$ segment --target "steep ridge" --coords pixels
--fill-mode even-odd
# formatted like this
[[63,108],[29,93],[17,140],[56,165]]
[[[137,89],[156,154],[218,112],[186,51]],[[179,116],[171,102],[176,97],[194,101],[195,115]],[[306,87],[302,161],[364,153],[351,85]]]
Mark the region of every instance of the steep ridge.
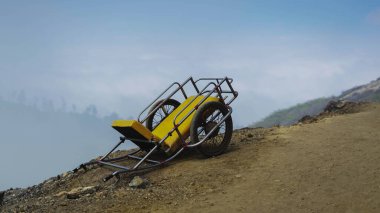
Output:
[[370,82],[370,83],[356,87],[346,91],[342,92],[342,93],[339,97],[339,99],[351,101],[375,101],[380,102],[380,78],[377,78],[379,79]]
[[378,79],[370,82],[370,83],[359,86],[343,91],[339,96],[335,96],[319,98],[295,105],[288,108],[279,110],[274,112],[265,118],[253,124],[252,127],[271,127],[275,125],[290,125],[295,123],[302,117],[307,115],[314,116],[322,112],[327,103],[331,101],[335,101],[339,100],[357,102],[380,102],[380,77]]
[[[117,183],[115,179],[105,183],[100,179],[110,171],[104,168],[94,168],[86,172],[68,173],[50,179],[36,186],[25,189],[8,190],[4,194],[1,212],[52,212],[50,210],[66,212],[214,212],[310,212],[380,212],[380,104],[360,104],[349,106],[356,109],[341,113],[337,110],[323,113],[308,123],[299,123],[290,127],[245,129],[235,131],[228,152],[215,158],[205,159],[195,152],[187,152],[169,166],[140,175],[146,182],[144,188],[132,188],[127,185],[133,177],[124,176]],[[74,189],[84,192],[71,197],[66,193]]]

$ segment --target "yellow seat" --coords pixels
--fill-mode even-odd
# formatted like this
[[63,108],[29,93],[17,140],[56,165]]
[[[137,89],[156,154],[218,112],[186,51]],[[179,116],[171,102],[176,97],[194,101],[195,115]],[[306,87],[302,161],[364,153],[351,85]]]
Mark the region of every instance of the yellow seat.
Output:
[[[186,108],[177,118],[176,123],[177,125],[189,112],[195,108],[205,96],[199,96],[187,107],[186,106],[196,97],[194,96],[190,96],[179,106],[172,112],[153,130],[153,134],[159,138],[163,138],[174,128],[173,121],[177,114],[182,110]],[[179,148],[181,144],[181,140],[179,136],[176,131],[165,140],[163,148],[165,152],[171,153],[175,151]],[[188,118],[183,121],[183,123],[178,126],[178,129],[184,139],[188,137],[190,133],[190,128],[193,117],[195,113],[193,112]],[[202,104],[212,101],[219,101],[219,98],[213,97],[208,97]]]
[[158,141],[162,139],[158,137],[153,135],[152,132],[139,122],[135,120],[114,120],[111,126],[127,138],[133,142],[142,149],[146,151],[149,151],[155,144],[153,143],[148,142],[150,141]]
[[[137,145],[142,149],[147,151],[155,145],[154,143],[148,143],[143,141],[159,141],[164,138],[174,127],[173,121],[178,114],[179,114],[176,120],[176,124],[179,124],[182,119],[192,110],[197,106],[204,97],[205,96],[200,96],[196,98],[192,96],[188,98],[181,104],[162,121],[152,132],[139,122],[135,120],[114,120],[111,126]],[[177,150],[181,145],[181,140],[177,132],[175,130],[170,137],[168,136],[163,143],[162,149],[167,153],[171,153]],[[194,111],[190,116],[183,121],[178,127],[178,129],[184,139],[188,138],[190,133],[190,129],[191,123],[194,115]],[[219,98],[213,97],[208,97],[202,104],[212,101],[219,101]],[[187,105],[195,98],[195,99],[188,107]],[[183,112],[179,112],[183,110]]]

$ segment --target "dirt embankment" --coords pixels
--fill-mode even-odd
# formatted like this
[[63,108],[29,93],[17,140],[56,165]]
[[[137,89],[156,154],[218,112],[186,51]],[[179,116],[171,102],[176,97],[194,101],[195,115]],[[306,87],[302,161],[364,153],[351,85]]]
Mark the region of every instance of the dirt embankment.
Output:
[[[214,158],[206,159],[194,152],[186,153],[169,166],[140,175],[146,182],[144,188],[132,188],[128,186],[131,177],[124,177],[117,183],[114,179],[104,184],[100,179],[110,171],[103,168],[95,168],[86,172],[80,172],[76,174],[66,174],[59,178],[52,178],[41,184],[27,189],[18,189],[7,191],[3,199],[2,212],[49,212],[53,211],[80,212],[211,212],[380,212],[380,105],[370,104],[362,104],[352,107],[353,111],[342,113],[333,110],[306,122],[292,126],[267,129],[243,129],[234,132],[233,141],[227,153]],[[78,190],[77,196],[69,197],[67,192]]]

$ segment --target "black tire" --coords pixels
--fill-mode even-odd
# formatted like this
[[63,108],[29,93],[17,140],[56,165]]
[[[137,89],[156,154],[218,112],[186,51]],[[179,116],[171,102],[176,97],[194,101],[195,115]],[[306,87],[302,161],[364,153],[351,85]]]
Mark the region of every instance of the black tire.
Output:
[[[190,134],[191,144],[194,144],[200,141],[205,135],[211,131],[222,118],[228,114],[229,110],[223,103],[219,102],[209,102],[200,106],[195,115],[192,121],[190,129]],[[197,146],[197,148],[204,156],[209,157],[216,156],[222,154],[227,148],[230,142],[232,136],[233,128],[233,124],[231,116],[226,118],[226,119],[210,136],[206,141]],[[215,117],[217,117],[213,120],[209,120]]]
[[[147,119],[145,125],[150,131],[153,131],[155,127],[156,127],[172,112],[180,105],[180,104],[181,103],[174,99],[168,99],[165,103],[150,116]],[[153,111],[156,107],[164,101],[165,100],[159,100],[153,105],[149,111],[149,113]]]

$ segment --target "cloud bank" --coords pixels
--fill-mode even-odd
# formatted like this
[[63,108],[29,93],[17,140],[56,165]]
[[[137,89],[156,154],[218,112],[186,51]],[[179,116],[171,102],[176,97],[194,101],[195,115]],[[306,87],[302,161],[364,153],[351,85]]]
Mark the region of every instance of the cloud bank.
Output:
[[87,105],[94,104],[98,107],[99,113],[104,115],[114,111],[125,117],[130,116],[137,116],[140,110],[173,81],[182,81],[189,77],[218,77],[229,76],[235,79],[235,87],[241,94],[235,105],[234,116],[238,125],[247,125],[267,115],[271,111],[317,97],[335,95],[345,89],[377,78],[379,74],[378,45],[372,46],[365,41],[359,41],[355,38],[339,38],[328,39],[318,36],[263,36],[239,39],[220,39],[212,42],[204,40],[189,43],[185,41],[149,43],[127,42],[123,39],[108,41],[99,41],[95,44],[83,42],[79,45],[69,45],[56,49],[45,65],[40,64],[32,65],[28,63],[24,65],[13,62],[2,61],[2,65],[9,69],[3,69],[2,91],[23,90],[30,96],[40,96],[55,99],[63,98],[83,109]]

